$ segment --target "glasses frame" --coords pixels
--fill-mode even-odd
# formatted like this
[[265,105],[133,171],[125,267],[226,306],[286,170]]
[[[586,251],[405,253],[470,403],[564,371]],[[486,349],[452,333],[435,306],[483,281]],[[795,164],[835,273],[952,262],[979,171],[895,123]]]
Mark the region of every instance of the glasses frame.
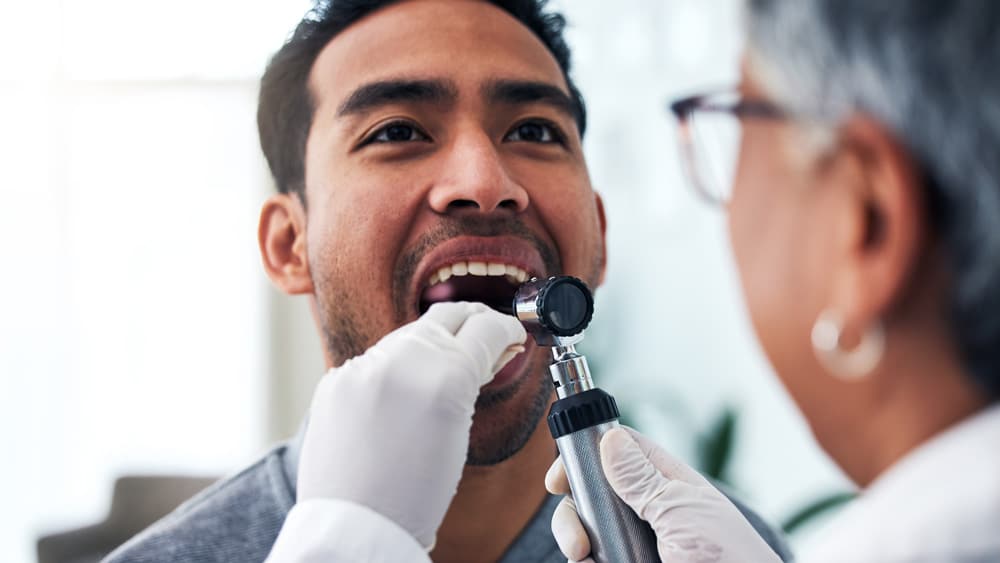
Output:
[[751,118],[781,120],[789,118],[789,113],[774,104],[766,101],[744,99],[741,93],[733,87],[684,97],[670,102],[668,106],[678,122],[679,143],[684,169],[689,182],[699,196],[705,201],[715,206],[727,207],[729,198],[722,198],[712,192],[697,172],[699,159],[693,133],[693,117],[699,113],[727,113],[738,119]]

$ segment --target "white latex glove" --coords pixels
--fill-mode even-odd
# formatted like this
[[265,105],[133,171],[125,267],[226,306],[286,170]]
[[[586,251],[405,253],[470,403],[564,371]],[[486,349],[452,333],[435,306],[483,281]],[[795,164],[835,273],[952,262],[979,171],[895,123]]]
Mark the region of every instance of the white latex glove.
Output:
[[[620,428],[607,432],[601,440],[601,461],[608,481],[617,494],[644,520],[649,522],[656,535],[659,558],[665,563],[683,562],[712,563],[780,563],[780,559],[727,498],[696,471],[674,458],[649,439],[630,428]],[[589,560],[590,543],[570,497],[565,497],[553,514],[552,531],[562,552],[572,561]],[[569,494],[569,486],[561,460],[557,459],[546,475],[546,485],[550,492],[557,494]]]
[[362,355],[327,373],[318,385],[312,403],[298,470],[297,503],[313,499],[336,499],[360,504],[395,522],[428,550],[434,545],[438,529],[456,491],[466,459],[475,402],[482,387],[523,348],[526,334],[519,321],[478,303],[443,303],[432,306],[420,319],[389,334]]

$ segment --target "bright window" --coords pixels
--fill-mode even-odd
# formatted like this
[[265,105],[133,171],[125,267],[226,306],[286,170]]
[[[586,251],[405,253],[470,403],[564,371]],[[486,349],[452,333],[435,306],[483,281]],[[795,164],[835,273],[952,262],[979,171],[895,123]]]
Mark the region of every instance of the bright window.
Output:
[[248,462],[266,446],[268,369],[267,283],[260,269],[255,232],[259,203],[272,186],[258,148],[255,119],[257,81],[266,61],[307,7],[305,2],[192,1],[140,2],[104,1],[6,2],[0,5],[0,252],[3,264],[0,279],[0,433],[6,460],[0,470],[0,560],[32,561],[37,533],[92,523],[104,516],[114,477],[123,473],[224,474]]

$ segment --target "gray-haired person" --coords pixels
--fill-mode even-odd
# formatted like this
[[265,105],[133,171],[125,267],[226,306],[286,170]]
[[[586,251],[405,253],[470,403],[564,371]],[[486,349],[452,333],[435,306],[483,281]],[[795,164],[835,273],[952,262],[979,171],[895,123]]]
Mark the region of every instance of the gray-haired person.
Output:
[[[992,0],[750,0],[747,8],[749,44],[739,87],[675,102],[691,181],[704,197],[727,208],[732,243],[754,329],[780,379],[801,410],[822,447],[861,488],[860,498],[839,516],[822,539],[798,559],[803,563],[1000,562],[1000,243],[1000,18],[1000,4]],[[770,562],[778,558],[753,536],[731,504],[693,472],[643,436],[621,430],[608,433],[601,444],[604,469],[620,496],[654,527],[663,561]],[[570,504],[557,508],[552,527],[565,554],[573,561],[587,557],[590,545]],[[565,478],[558,463],[547,478],[551,490],[566,492]],[[714,150],[724,134],[741,142],[727,155]]]

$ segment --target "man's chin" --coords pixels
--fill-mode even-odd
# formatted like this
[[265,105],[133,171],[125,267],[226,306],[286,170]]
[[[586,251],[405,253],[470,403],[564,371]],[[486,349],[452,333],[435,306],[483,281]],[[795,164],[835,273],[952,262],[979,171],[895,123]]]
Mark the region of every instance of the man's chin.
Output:
[[510,362],[490,384],[482,388],[473,419],[467,465],[495,465],[511,457],[523,448],[543,417],[552,398],[552,385],[548,378],[546,350],[529,343],[527,351]]

